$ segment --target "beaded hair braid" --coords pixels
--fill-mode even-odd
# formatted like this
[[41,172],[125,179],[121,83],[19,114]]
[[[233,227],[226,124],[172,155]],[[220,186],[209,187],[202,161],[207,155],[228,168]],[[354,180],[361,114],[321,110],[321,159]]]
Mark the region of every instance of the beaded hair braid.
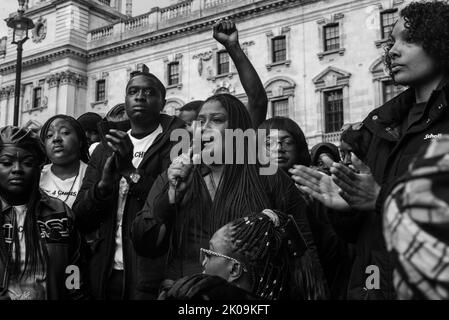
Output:
[[320,266],[313,260],[305,241],[293,217],[282,212],[266,209],[261,212],[235,220],[229,224],[227,239],[231,245],[228,254],[242,262],[252,278],[252,293],[261,298],[271,300],[287,299],[292,300],[309,300],[328,299],[328,289],[325,279],[317,271]]
[[293,253],[288,247],[292,243],[288,241],[285,227],[289,219],[285,214],[275,213],[270,210],[265,210],[259,213],[235,220],[231,226],[230,239],[235,252],[245,264],[252,277],[253,283],[252,292],[263,299],[276,300],[282,297],[289,279],[290,270],[289,263]]

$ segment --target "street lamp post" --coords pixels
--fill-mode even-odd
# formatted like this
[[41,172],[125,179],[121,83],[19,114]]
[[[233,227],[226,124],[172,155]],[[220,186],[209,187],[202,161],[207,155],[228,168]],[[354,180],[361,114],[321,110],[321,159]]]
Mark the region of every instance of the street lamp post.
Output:
[[16,75],[15,84],[15,89],[14,110],[13,125],[18,127],[19,121],[19,115],[20,107],[19,109],[20,91],[21,82],[22,62],[22,58],[23,44],[29,39],[28,34],[28,30],[33,28],[34,24],[32,20],[28,18],[23,16],[24,12],[24,6],[25,0],[19,0],[19,5],[18,14],[7,21],[7,26],[13,29],[13,39],[12,43],[17,45]]

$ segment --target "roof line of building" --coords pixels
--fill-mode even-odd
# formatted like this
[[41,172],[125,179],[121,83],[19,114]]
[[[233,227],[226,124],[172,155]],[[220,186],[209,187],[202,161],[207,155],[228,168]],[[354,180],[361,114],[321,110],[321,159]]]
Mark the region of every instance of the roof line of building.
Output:
[[[236,21],[267,14],[275,10],[288,7],[295,7],[319,1],[321,0],[273,0],[249,4],[243,7],[233,8],[223,12],[184,23],[180,23],[181,27],[170,27],[134,37],[125,42],[120,41],[97,48],[86,50],[70,45],[65,45],[29,56],[23,58],[23,69],[39,64],[45,63],[56,57],[60,58],[70,56],[78,58],[88,62],[99,60],[105,57],[115,56],[141,48],[150,46],[172,40],[175,38],[196,32],[208,29],[214,24],[217,18],[225,16]],[[8,74],[15,71],[16,63],[15,59],[0,65],[0,74]],[[73,0],[83,2],[86,0]],[[63,0],[56,0],[62,2]]]
[[[53,49],[47,50],[43,52],[37,53],[24,59],[22,63],[23,68],[25,68],[39,64],[44,64],[53,59],[60,58],[68,57],[69,56],[86,61],[87,57],[87,52],[75,46],[67,44]],[[7,63],[0,65],[0,74],[2,75],[11,73],[15,72],[16,66],[16,61],[14,60]]]
[[212,25],[216,22],[217,18],[225,16],[235,21],[243,20],[247,17],[255,18],[253,17],[267,14],[267,11],[271,11],[286,7],[294,7],[320,1],[318,0],[290,0],[286,1],[275,0],[271,1],[263,2],[249,4],[243,7],[233,8],[223,12],[194,20],[186,23],[180,27],[171,27],[131,38],[126,42],[116,41],[122,43],[118,44],[109,44],[96,48],[88,50],[88,62],[100,59],[105,56],[112,56],[136,49],[138,47],[144,47],[165,42],[184,35],[204,30]]

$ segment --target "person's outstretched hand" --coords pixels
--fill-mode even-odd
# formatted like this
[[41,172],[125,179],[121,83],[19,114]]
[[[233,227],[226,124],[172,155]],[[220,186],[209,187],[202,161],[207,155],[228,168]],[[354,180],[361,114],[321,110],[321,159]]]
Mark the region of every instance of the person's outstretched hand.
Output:
[[322,173],[317,170],[300,165],[296,165],[288,171],[292,174],[292,178],[300,189],[322,203],[329,208],[340,211],[345,211],[349,209],[348,203],[340,196],[339,192],[340,190],[337,185],[333,182],[331,177]]

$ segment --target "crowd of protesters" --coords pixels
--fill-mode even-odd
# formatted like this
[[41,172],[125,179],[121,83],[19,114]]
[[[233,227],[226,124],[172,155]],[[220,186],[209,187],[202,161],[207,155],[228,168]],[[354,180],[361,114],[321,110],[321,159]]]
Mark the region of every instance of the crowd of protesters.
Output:
[[[237,27],[231,20],[220,20],[213,26],[213,37],[225,47],[235,65],[248,100],[246,105],[230,94],[216,94],[203,101],[192,101],[181,108],[178,116],[163,114],[166,91],[162,82],[146,68],[133,72],[124,90],[124,103],[113,106],[105,117],[89,112],[76,119],[66,115],[56,115],[47,120],[37,135],[33,130],[9,126],[0,129],[0,300],[81,299],[122,300],[163,299],[250,300],[449,299],[449,293],[449,103],[449,4],[441,1],[411,3],[402,10],[385,47],[385,65],[395,83],[409,88],[372,112],[362,122],[343,125],[339,145],[325,142],[309,147],[303,131],[294,120],[283,117],[266,118],[268,100],[260,78],[240,46]],[[262,154],[279,169],[273,174],[261,174],[262,162],[253,163],[245,156],[243,163],[238,163],[239,153],[248,154],[248,144],[241,150],[224,148],[225,130],[253,130],[266,131]],[[214,155],[214,162],[193,162],[192,148],[173,157],[172,152],[177,143],[171,136],[175,130],[185,130],[192,141],[199,129],[201,140],[199,156]],[[67,267],[77,267],[74,285],[68,285]]]

